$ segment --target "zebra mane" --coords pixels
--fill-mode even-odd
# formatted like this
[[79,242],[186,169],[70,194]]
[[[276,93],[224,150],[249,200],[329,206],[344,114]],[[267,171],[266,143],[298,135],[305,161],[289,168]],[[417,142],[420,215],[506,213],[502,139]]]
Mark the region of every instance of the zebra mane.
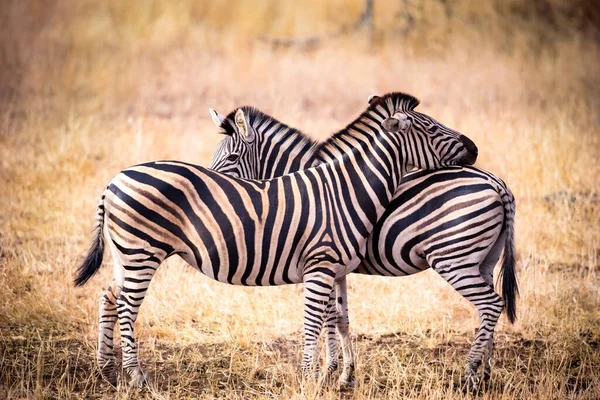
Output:
[[[275,124],[279,127],[272,131],[276,134],[281,134],[285,130],[287,135],[291,135],[300,137],[304,143],[311,145],[314,152],[313,155],[318,159],[323,150],[326,149],[348,134],[349,130],[364,118],[374,112],[381,115],[381,111],[376,108],[381,107],[390,115],[396,111],[411,111],[419,105],[419,101],[415,96],[400,92],[392,92],[379,97],[376,96],[369,100],[369,106],[353,121],[341,130],[335,133],[323,142],[317,142],[301,131],[285,124],[273,117],[252,106],[242,106],[239,109],[243,110],[248,122],[256,131],[261,136],[260,140],[264,140],[264,132],[271,129]],[[226,115],[220,126],[220,133],[225,135],[232,136],[236,133],[235,120],[235,115],[238,109],[236,108]]]
[[288,125],[283,123],[275,118],[252,106],[242,106],[231,111],[222,122],[220,128],[220,133],[226,135],[230,136],[234,135],[236,131],[235,124],[235,115],[238,109],[242,109],[249,123],[256,131],[259,135],[264,134],[265,129],[259,129],[265,127],[270,128],[275,125],[279,126],[274,132],[278,133],[284,130],[287,130],[286,135],[299,136],[303,141],[312,144],[318,143],[301,131]]
[[389,100],[391,100],[394,106],[394,110],[389,110],[392,111],[400,110],[403,111],[411,111],[419,105],[420,101],[415,97],[409,94],[401,92],[391,92],[381,96],[374,96],[373,99],[369,101],[369,106],[361,116],[367,113],[372,109],[381,104],[382,106],[386,107],[384,103]]
[[376,108],[381,107],[390,115],[397,111],[413,111],[421,102],[414,96],[401,92],[392,92],[381,96],[375,96],[369,100],[369,106],[358,117],[344,128],[330,136],[327,140],[319,144],[318,148],[315,154],[316,156],[329,147],[334,144],[348,134],[350,129],[351,129],[364,118],[374,113],[381,115],[381,111]]

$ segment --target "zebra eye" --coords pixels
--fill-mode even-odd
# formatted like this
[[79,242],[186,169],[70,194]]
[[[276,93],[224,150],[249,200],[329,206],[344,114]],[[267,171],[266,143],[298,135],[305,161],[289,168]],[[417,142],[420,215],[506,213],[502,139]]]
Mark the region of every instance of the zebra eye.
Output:
[[227,156],[227,160],[233,162],[238,160],[239,156],[238,154],[229,154],[231,155]]

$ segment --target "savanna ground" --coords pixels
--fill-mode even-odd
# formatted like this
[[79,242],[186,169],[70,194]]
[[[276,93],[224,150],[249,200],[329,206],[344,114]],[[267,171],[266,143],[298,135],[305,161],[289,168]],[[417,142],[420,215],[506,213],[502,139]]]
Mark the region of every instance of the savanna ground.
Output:
[[206,165],[219,138],[209,118],[207,107],[226,113],[234,107],[250,103],[322,140],[364,110],[368,94],[400,90],[421,98],[420,110],[469,135],[481,149],[478,165],[505,179],[517,197],[518,269],[521,293],[517,323],[511,327],[503,316],[497,328],[493,382],[480,398],[600,398],[600,131],[599,127],[600,81],[599,13],[597,2],[523,1],[459,3],[375,0],[372,34],[363,30],[324,40],[311,47],[274,48],[256,37],[304,37],[329,33],[356,20],[363,6],[361,1],[304,2],[302,6],[292,1],[231,2],[151,1],[140,3],[78,1],[3,1],[0,13],[0,398],[401,398],[451,399],[474,396],[462,390],[463,365],[478,322],[475,309],[432,271],[401,279],[353,276],[349,277],[351,329],[358,358],[356,389],[344,394],[299,379],[302,321],[300,287],[244,288],[215,283],[173,257],[156,273],[136,326],[142,364],[151,382],[146,390],[114,389],[100,379],[95,364],[97,300],[112,276],[109,254],[99,274],[85,288],[73,288],[74,270],[87,250],[96,203],[106,183],[123,167],[148,160],[174,158]]

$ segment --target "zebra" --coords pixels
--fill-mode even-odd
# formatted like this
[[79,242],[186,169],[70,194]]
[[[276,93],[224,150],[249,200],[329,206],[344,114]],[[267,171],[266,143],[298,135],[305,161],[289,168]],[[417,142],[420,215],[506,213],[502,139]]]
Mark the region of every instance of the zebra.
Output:
[[[113,384],[117,383],[113,345],[113,327],[119,320],[123,367],[131,385],[142,387],[147,382],[138,360],[134,326],[142,302],[154,273],[164,259],[175,254],[212,279],[228,284],[260,286],[304,283],[304,345],[301,369],[304,375],[318,374],[318,342],[328,305],[333,301],[335,281],[356,268],[366,250],[366,238],[392,198],[404,174],[412,168],[435,168],[457,164],[472,164],[476,158],[476,145],[465,136],[413,110],[419,101],[405,93],[390,93],[371,103],[355,121],[329,138],[319,149],[331,162],[269,180],[245,180],[189,163],[171,160],[149,162],[124,169],[113,178],[103,192],[96,214],[96,233],[90,249],[78,270],[74,285],[84,285],[98,270],[102,263],[105,230],[113,260],[113,280],[100,302],[97,362],[102,375]],[[238,134],[250,139],[253,131],[244,110],[235,112],[234,123]],[[425,121],[437,128],[434,133],[415,121]]]
[[[413,172],[405,176],[392,201],[370,235],[365,260],[353,273],[389,276],[408,276],[431,267],[477,308],[480,318],[478,333],[468,355],[465,374],[470,387],[477,387],[482,380],[490,378],[494,328],[502,310],[506,305],[508,320],[513,323],[516,317],[516,299],[518,288],[515,272],[514,233],[515,199],[505,182],[486,171],[470,166]],[[250,133],[245,136],[240,135],[232,121],[235,110],[226,117],[210,109],[212,119],[221,134],[226,135],[215,150],[209,168],[243,178],[269,179],[316,165],[328,157],[319,156],[319,145],[301,132],[252,107],[241,107],[250,122]],[[346,285],[343,278],[337,281],[338,303],[332,306],[325,325],[327,332],[327,370],[331,373],[338,368],[337,340],[335,334],[336,323],[343,350],[344,367],[341,374],[343,381],[353,382],[354,358],[349,344]],[[493,270],[500,256],[504,246],[502,298],[493,291]],[[414,125],[430,131],[440,129],[438,125],[416,115],[411,118]],[[480,370],[481,363],[484,367],[483,375]]]

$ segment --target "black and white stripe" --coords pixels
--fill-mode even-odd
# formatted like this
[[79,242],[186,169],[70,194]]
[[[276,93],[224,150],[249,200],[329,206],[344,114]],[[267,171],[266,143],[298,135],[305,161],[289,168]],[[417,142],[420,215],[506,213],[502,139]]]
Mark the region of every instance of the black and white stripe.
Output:
[[[98,363],[104,376],[115,384],[113,340],[113,325],[119,320],[124,367],[133,385],[143,386],[146,379],[139,366],[134,328],[139,309],[155,271],[166,257],[177,255],[199,271],[220,282],[238,285],[277,285],[304,282],[304,352],[302,366],[304,372],[316,370],[317,345],[328,305],[332,303],[334,282],[356,268],[366,250],[367,236],[388,205],[406,170],[415,167],[435,167],[474,161],[473,143],[458,132],[442,127],[434,134],[410,122],[420,114],[412,110],[417,102],[412,96],[394,92],[376,100],[351,125],[334,135],[322,149],[323,154],[338,153],[335,160],[312,168],[264,181],[240,179],[199,166],[177,161],[156,161],[129,167],[114,177],[108,185],[99,209],[99,221],[96,239],[75,280],[76,285],[82,285],[99,270],[102,258],[102,228],[106,230],[114,265],[114,282],[100,301],[100,321]],[[237,134],[249,141],[253,132],[244,110],[237,110],[233,123]]]
[[[505,304],[510,322],[515,320],[515,297],[518,291],[515,276],[513,243],[514,197],[503,181],[486,171],[473,167],[455,167],[438,170],[413,172],[405,176],[393,199],[370,233],[365,260],[354,273],[388,276],[407,276],[432,267],[460,293],[477,307],[481,321],[479,331],[468,358],[467,375],[473,384],[481,378],[480,365],[483,359],[487,359],[485,372],[489,373],[489,362],[495,324]],[[251,107],[242,107],[252,126],[252,140],[248,141],[233,129],[232,120],[235,111],[224,117],[211,110],[211,114],[221,133],[226,135],[215,151],[210,167],[244,178],[267,179],[308,167],[338,156],[335,151],[321,151],[320,147],[302,133]],[[347,335],[348,324],[345,281],[338,280],[338,315],[332,311],[327,320],[328,370],[336,370],[338,360],[335,327],[337,320],[343,347],[345,347],[343,379],[350,380],[353,369],[353,358]],[[493,270],[504,247],[503,277],[503,299],[493,291]],[[435,134],[439,126],[426,117],[415,116],[412,124]],[[439,145],[446,149],[450,145]],[[324,147],[332,148],[327,142]]]

